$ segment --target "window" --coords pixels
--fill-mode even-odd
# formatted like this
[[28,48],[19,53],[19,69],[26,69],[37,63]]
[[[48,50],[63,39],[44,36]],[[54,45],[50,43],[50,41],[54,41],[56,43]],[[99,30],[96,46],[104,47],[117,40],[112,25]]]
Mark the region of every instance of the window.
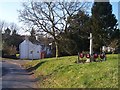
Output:
[[34,51],[30,51],[30,54],[34,53],[32,52]]

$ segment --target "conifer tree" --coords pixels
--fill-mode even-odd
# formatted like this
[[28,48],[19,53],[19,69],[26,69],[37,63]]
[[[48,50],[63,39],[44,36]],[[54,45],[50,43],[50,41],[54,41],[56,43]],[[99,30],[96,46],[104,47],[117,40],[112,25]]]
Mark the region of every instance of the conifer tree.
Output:
[[92,18],[91,16],[92,22],[92,29],[91,27],[94,39],[93,44],[94,42],[94,48],[99,49],[101,49],[99,48],[103,45],[109,45],[107,44],[111,42],[110,41],[114,32],[116,31],[117,23],[116,17],[115,16],[112,12],[112,4],[111,6],[110,2],[94,2],[93,6],[91,12],[92,10]]

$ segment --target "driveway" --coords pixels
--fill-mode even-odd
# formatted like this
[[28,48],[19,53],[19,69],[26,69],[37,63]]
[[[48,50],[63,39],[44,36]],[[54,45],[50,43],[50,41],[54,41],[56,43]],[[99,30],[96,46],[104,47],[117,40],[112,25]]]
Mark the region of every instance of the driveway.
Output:
[[32,73],[28,73],[24,68],[22,68],[20,64],[25,62],[23,61],[15,60],[11,60],[7,61],[9,60],[4,60],[2,63],[2,88],[28,88],[32,89],[33,88],[33,90],[34,90],[34,88],[37,88],[36,82],[35,78],[30,74]]

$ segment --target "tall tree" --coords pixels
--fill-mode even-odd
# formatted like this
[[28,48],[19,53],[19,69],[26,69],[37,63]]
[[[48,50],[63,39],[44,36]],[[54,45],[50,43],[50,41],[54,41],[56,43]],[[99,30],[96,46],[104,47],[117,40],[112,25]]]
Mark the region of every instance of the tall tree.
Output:
[[12,31],[12,35],[16,35],[17,33],[17,31],[15,29]]
[[116,18],[114,14],[112,14],[112,4],[111,6],[110,2],[94,2],[92,9],[92,18],[91,16],[92,23],[91,27],[93,35],[93,39],[94,37],[93,41],[94,45],[94,49],[98,49],[96,50],[101,49],[99,48],[103,45],[108,45],[108,44],[110,41],[112,37],[112,35],[115,31],[117,26],[117,22]]
[[7,35],[10,35],[11,31],[8,27],[5,31],[6,36]]
[[[19,52],[19,45],[23,40],[20,35],[19,36],[16,32],[16,30],[12,30],[8,28],[4,31],[6,32],[2,34],[2,44],[3,48],[2,48],[4,56],[5,54],[8,55],[12,55],[17,53],[18,50]],[[12,34],[9,33],[13,32],[12,33]]]
[[58,57],[58,46],[59,42],[62,37],[58,37],[60,36],[59,34],[63,32],[64,32],[68,33],[66,32],[68,25],[69,27],[67,20],[68,15],[70,17],[74,14],[78,12],[78,11],[82,9],[86,9],[87,7],[85,6],[89,4],[82,2],[84,3],[80,2],[76,1],[77,2],[64,2],[66,1],[62,2],[37,2],[31,1],[33,2],[29,2],[25,4],[25,2],[23,5],[24,9],[19,11],[19,16],[20,20],[26,23],[32,24],[33,25],[38,28],[40,32],[43,32],[48,34],[53,37],[54,41],[55,41],[56,51],[56,57]]
[[[63,42],[66,42],[66,44],[63,44],[62,46],[64,50],[68,52],[69,50],[69,53],[76,53],[81,51],[88,50],[89,46],[88,44],[88,40],[89,30],[90,32],[89,27],[90,27],[89,22],[89,15],[87,14],[83,11],[78,11],[78,13],[73,15],[72,17],[68,17],[69,28],[68,26],[67,30],[67,34],[64,34],[64,37],[67,38],[66,41],[64,39]],[[68,42],[68,45],[67,43]]]

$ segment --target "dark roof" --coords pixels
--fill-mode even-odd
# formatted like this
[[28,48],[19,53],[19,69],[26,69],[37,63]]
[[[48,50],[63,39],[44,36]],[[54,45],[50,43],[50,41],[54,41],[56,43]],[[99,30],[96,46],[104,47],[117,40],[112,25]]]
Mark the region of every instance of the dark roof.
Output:
[[29,42],[30,40],[33,44],[40,45],[42,44],[37,40],[31,41],[29,38]]

